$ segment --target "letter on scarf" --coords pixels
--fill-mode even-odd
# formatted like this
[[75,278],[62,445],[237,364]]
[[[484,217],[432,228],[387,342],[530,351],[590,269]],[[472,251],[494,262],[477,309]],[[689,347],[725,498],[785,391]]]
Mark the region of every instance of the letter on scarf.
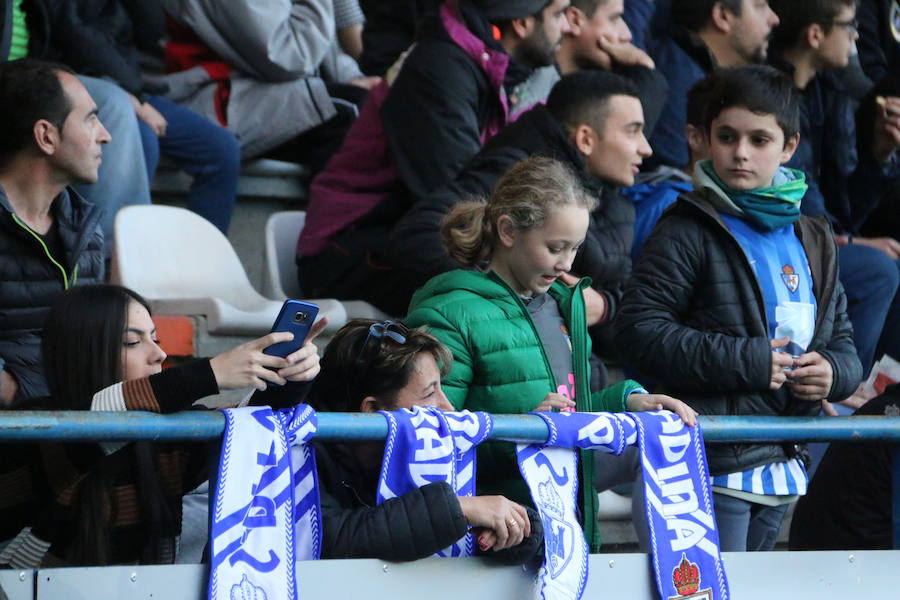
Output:
[[[473,496],[475,488],[475,446],[489,436],[494,423],[488,413],[445,412],[433,407],[416,407],[394,411],[380,411],[388,423],[389,429],[379,481],[377,499],[379,504],[387,499],[399,496],[432,482],[447,481],[459,496]],[[474,537],[468,534],[452,546],[438,553],[438,556],[470,556],[474,554]]]
[[225,410],[226,424],[215,494],[211,536],[211,570],[208,593],[209,600],[223,600],[238,597],[259,597],[271,600],[292,600],[296,599],[295,562],[299,559],[318,558],[321,539],[321,520],[314,455],[307,443],[316,430],[316,412],[306,404],[275,412],[268,407],[253,407]]
[[518,444],[517,451],[519,465],[543,521],[545,534],[545,562],[538,575],[537,596],[543,600],[578,600],[582,596],[587,576],[587,544],[576,518],[578,476],[567,477],[562,474],[577,473],[577,447],[620,455],[626,446],[637,443],[641,451],[647,502],[646,509],[651,531],[651,556],[660,597],[664,600],[676,600],[683,597],[727,600],[729,595],[727,581],[719,552],[703,443],[699,426],[689,428],[672,412],[618,413],[535,413],[547,423],[550,433],[547,444]]

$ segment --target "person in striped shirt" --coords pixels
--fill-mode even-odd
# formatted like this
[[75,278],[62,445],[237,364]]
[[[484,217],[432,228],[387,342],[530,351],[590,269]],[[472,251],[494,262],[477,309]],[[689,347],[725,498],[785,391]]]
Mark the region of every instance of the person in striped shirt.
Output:
[[[693,171],[694,191],[685,194],[662,216],[646,244],[626,289],[616,324],[616,340],[628,363],[660,383],[661,391],[681,398],[702,415],[816,415],[825,400],[842,400],[854,392],[862,373],[846,311],[846,297],[837,275],[836,248],[831,230],[825,219],[801,216],[800,203],[807,189],[803,172],[782,167],[791,157],[799,141],[799,99],[790,80],[769,66],[749,66],[719,71],[707,99],[704,123],[710,158],[699,162]],[[807,478],[801,450],[790,444],[775,443],[709,444],[707,450],[721,550],[728,551],[772,549],[788,506],[806,492]]]

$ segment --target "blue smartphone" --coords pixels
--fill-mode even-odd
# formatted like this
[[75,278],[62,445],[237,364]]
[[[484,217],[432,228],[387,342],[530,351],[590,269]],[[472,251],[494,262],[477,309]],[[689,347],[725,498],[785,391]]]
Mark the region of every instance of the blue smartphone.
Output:
[[276,343],[266,348],[263,352],[272,356],[286,357],[301,348],[318,314],[319,308],[316,304],[292,299],[286,299],[270,331],[275,332],[286,331],[294,334],[292,341]]

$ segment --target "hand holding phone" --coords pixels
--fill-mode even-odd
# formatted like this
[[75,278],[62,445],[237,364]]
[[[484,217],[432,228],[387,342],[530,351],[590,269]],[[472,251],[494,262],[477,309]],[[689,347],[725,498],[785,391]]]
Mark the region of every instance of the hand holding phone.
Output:
[[292,340],[271,345],[265,349],[264,353],[275,356],[286,357],[300,349],[303,345],[317,317],[319,308],[316,304],[292,299],[288,299],[284,303],[272,327],[271,332],[290,332],[294,336]]

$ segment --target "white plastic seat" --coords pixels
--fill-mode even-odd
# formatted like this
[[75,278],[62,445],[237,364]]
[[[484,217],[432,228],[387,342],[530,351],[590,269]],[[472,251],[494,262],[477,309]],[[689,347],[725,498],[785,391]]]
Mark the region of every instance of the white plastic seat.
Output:
[[[283,301],[262,297],[251,285],[242,265],[227,238],[205,219],[185,209],[158,205],[141,205],[122,208],[115,218],[114,267],[113,279],[145,296],[158,314],[205,315],[208,333],[220,335],[260,335],[269,331]],[[327,315],[330,321],[328,329],[334,331],[347,321],[347,311],[342,303],[332,299],[316,300],[320,308],[320,315]]]
[[300,288],[297,275],[297,268],[295,260],[297,241],[299,234],[305,223],[305,211],[283,211],[270,214],[265,227],[265,261],[263,283],[263,294],[270,298],[298,298],[300,294]]

